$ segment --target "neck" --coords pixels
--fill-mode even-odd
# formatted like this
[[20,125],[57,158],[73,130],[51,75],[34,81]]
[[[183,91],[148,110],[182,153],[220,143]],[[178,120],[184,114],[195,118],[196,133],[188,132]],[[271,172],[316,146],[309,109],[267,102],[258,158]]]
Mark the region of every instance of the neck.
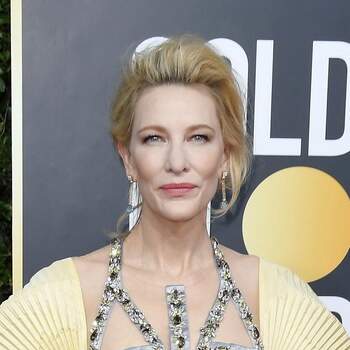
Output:
[[206,229],[205,212],[187,221],[170,221],[155,215],[150,211],[144,208],[139,222],[132,230],[124,242],[123,255],[123,262],[136,268],[166,275],[177,278],[184,276],[193,272],[214,265],[212,246]]

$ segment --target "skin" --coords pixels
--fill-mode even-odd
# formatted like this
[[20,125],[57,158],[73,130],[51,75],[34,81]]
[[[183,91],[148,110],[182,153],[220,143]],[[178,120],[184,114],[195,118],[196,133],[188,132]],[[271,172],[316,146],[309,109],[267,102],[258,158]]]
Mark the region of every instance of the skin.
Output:
[[[210,241],[206,228],[206,210],[208,202],[212,199],[223,171],[227,169],[227,157],[214,100],[205,86],[173,84],[147,88],[141,95],[137,103],[129,148],[115,144],[123,160],[126,173],[138,181],[143,203],[141,220],[125,240],[123,250],[122,280],[132,299],[142,310],[168,349],[168,317],[163,288],[169,284],[185,284],[191,342],[191,349],[195,348],[199,334],[199,328],[203,325],[217,293],[218,277]],[[107,270],[110,247],[106,246],[96,251],[73,259],[81,282],[88,330],[97,312],[107,275]],[[253,321],[259,327],[259,258],[252,255],[243,255],[220,244],[221,250],[230,266],[233,277],[240,289],[254,317]],[[117,303],[108,322],[102,346],[102,350],[116,350],[146,344],[141,334],[128,319]],[[216,340],[251,346],[251,342],[234,306],[230,302],[216,336]],[[176,197],[170,196],[159,187],[166,183],[190,182],[197,186],[189,193]]]

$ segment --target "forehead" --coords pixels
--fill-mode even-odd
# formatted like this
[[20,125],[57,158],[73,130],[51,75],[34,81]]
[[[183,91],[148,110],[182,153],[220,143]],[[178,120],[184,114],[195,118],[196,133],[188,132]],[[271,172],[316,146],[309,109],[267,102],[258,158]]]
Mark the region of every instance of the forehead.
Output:
[[135,116],[133,125],[133,129],[139,129],[151,124],[161,125],[166,128],[176,128],[189,126],[193,124],[207,124],[215,128],[219,127],[219,123],[217,115],[215,101],[213,97],[206,86],[198,84],[186,85],[174,84],[162,85],[154,87],[149,87],[144,90],[138,100],[135,107]]

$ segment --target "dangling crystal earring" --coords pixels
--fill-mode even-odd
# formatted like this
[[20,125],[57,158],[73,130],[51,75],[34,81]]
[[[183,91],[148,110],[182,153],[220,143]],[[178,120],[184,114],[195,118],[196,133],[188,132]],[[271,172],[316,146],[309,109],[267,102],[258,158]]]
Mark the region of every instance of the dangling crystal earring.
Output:
[[211,221],[210,223],[211,217],[211,201],[210,201],[207,206],[206,217],[206,227],[209,237],[211,237],[211,233],[210,229]]
[[129,214],[134,211],[136,207],[133,205],[134,199],[134,195],[136,180],[133,179],[132,176],[128,175],[129,188],[128,191],[128,205],[126,211]]
[[227,201],[226,194],[226,190],[225,179],[228,174],[227,170],[226,172],[225,170],[222,175],[221,182],[222,196],[222,200],[220,204],[220,208],[222,209],[226,208],[228,204]]
[[141,213],[141,207],[142,201],[140,201],[140,197],[138,185],[137,181],[132,178],[132,176],[128,175],[129,186],[128,203],[127,209],[126,211],[128,215],[129,219],[129,230],[131,230],[138,221],[139,218]]

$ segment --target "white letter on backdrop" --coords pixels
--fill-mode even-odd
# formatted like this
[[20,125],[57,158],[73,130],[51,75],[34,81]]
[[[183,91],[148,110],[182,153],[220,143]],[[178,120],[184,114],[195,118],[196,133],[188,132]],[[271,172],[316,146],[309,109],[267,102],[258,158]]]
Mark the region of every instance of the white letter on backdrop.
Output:
[[257,40],[256,67],[255,101],[254,128],[254,154],[261,155],[301,155],[301,142],[300,138],[271,138],[271,109],[273,65],[273,40]]
[[326,139],[327,105],[328,80],[329,66],[329,59],[334,58],[343,59],[349,71],[350,65],[350,44],[345,42],[335,41],[314,41],[313,46],[312,69],[311,86],[310,109],[309,149],[309,155],[316,156],[336,156],[344,154],[350,151],[350,107],[349,103],[350,93],[350,83],[349,74],[347,74],[345,109],[345,119],[343,135],[337,139]]

